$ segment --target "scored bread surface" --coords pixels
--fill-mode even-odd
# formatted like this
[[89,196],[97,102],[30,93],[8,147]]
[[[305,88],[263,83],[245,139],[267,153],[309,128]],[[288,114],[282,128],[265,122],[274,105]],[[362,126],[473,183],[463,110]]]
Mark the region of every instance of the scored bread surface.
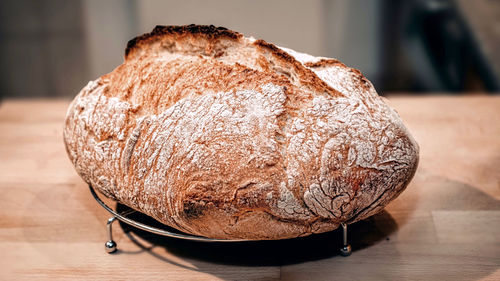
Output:
[[247,37],[221,27],[191,25],[156,27],[152,32],[131,40],[126,48],[125,62],[110,73],[90,82],[77,96],[68,110],[64,131],[64,138],[69,157],[83,179],[105,195],[184,232],[213,238],[232,239],[285,239],[333,230],[342,222],[351,223],[375,214],[403,191],[415,173],[418,161],[418,146],[395,111],[380,98],[369,81],[360,72],[332,59],[314,57]]

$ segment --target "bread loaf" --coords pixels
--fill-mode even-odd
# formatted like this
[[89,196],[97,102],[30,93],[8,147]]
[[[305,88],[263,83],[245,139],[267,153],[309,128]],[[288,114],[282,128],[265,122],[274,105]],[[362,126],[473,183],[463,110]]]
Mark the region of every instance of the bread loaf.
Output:
[[106,196],[155,218],[159,221],[186,233],[221,239],[285,239],[333,230],[342,222],[350,223],[363,219],[380,211],[403,191],[415,173],[418,161],[418,146],[395,111],[378,96],[371,83],[357,70],[348,67],[334,59],[314,57],[251,38],[221,27],[190,25],[186,26],[157,26],[152,32],[133,39],[127,45],[124,63],[110,73],[90,82],[76,97],[69,107],[65,123],[64,138],[69,157],[82,178]]

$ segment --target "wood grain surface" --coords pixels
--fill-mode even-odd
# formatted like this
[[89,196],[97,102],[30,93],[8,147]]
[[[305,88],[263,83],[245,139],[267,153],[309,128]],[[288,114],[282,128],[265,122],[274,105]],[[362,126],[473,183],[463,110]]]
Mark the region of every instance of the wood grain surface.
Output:
[[66,155],[62,138],[62,128],[68,101],[49,100],[6,100],[0,106],[0,280],[22,279],[111,280],[382,280],[500,280],[500,97],[394,97],[389,101],[398,111],[420,145],[421,151],[419,168],[414,179],[405,192],[378,215],[349,226],[349,240],[353,247],[352,256],[345,258],[337,254],[342,234],[338,231],[293,240],[226,244],[211,244],[176,240],[147,234],[123,225],[115,224],[114,235],[120,251],[113,255],[105,254],[106,222],[110,215],[95,202],[86,185],[76,173]]

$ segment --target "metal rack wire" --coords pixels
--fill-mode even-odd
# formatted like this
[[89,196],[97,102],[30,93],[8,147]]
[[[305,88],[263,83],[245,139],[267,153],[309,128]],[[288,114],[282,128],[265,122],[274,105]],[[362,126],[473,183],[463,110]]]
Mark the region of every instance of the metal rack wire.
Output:
[[[113,240],[112,227],[113,223],[118,220],[129,225],[148,232],[163,236],[180,239],[187,240],[205,242],[237,242],[252,241],[254,240],[238,239],[216,239],[186,234],[176,233],[150,226],[134,220],[126,216],[138,211],[136,211],[131,209],[120,213],[114,210],[103,202],[97,194],[93,187],[89,185],[90,191],[96,201],[107,211],[112,214],[112,217],[107,220],[107,225],[108,239],[105,244],[105,250],[109,253],[114,253],[117,249],[117,243]],[[343,256],[349,256],[351,253],[351,247],[348,243],[347,238],[347,224],[343,223],[341,224],[343,231],[343,243],[339,253]]]

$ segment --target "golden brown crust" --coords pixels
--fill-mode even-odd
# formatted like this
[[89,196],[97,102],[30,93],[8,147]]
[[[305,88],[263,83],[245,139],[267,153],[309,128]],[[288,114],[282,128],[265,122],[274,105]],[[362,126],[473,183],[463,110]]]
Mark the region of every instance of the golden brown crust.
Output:
[[345,67],[347,66],[338,60],[328,58],[326,59],[321,59],[318,61],[312,62],[308,62],[304,63],[305,66],[310,67],[316,68],[317,67],[326,67],[334,65],[339,65]]
[[342,94],[326,84],[324,81],[318,78],[316,74],[307,68],[293,57],[273,44],[267,42],[263,40],[256,40],[253,44],[259,47],[271,51],[272,55],[278,58],[282,61],[286,63],[291,65],[295,71],[299,74],[300,82],[306,85],[310,86],[316,91],[320,91],[325,92],[333,96],[343,96]]
[[[181,99],[191,94],[200,95],[207,91],[222,92],[256,88],[264,84],[271,83],[287,87],[292,87],[288,80],[281,76],[274,73],[257,71],[239,64],[228,65],[213,59],[203,58],[195,60],[175,59],[167,62],[150,59],[137,60],[132,63],[120,65],[115,71],[103,76],[103,79],[112,81],[103,95],[117,97],[122,100],[132,100],[140,106],[140,110],[155,114],[163,111]],[[143,77],[151,77],[155,79],[143,79]],[[174,68],[176,71],[167,71]],[[160,91],[163,95],[157,95]]]
[[[284,66],[291,69],[296,74],[302,85],[310,87],[312,91],[318,91],[327,93],[333,96],[342,96],[342,94],[329,86],[309,69],[290,55],[276,46],[263,40],[257,40],[251,44],[244,42],[243,37],[240,33],[235,32],[222,27],[199,25],[188,25],[186,26],[156,26],[154,30],[150,33],[144,34],[129,41],[125,53],[126,60],[130,60],[140,55],[141,52],[150,50],[155,43],[160,43],[163,48],[170,49],[176,52],[192,53],[194,42],[201,42],[203,46],[203,50],[200,54],[218,58],[223,55],[228,41],[238,46],[251,46],[254,52],[267,53],[271,55],[263,58],[262,65],[276,64]],[[172,45],[179,43],[182,47]]]
[[418,148],[395,112],[380,99],[371,85],[360,73],[333,59],[299,58],[300,54],[285,50],[261,40],[255,40],[224,28],[191,26],[157,27],[153,32],[132,40],[127,47],[125,63],[86,86],[69,107],[64,132],[65,142],[69,157],[84,180],[106,195],[184,232],[216,238],[279,239],[295,237],[332,230],[342,222],[352,222],[366,217],[380,210],[404,189],[414,174],[418,160]]

